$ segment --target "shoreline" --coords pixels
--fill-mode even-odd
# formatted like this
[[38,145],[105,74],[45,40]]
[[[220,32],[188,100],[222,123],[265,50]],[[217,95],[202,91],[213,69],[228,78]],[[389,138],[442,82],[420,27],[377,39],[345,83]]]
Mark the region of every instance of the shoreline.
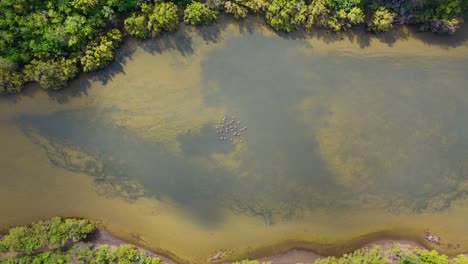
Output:
[[[281,264],[312,263],[317,259],[332,256],[339,257],[344,254],[348,254],[358,249],[368,249],[378,246],[386,255],[394,248],[395,242],[402,249],[410,250],[415,249],[422,249],[435,250],[448,256],[449,262],[459,254],[468,256],[468,252],[446,253],[442,252],[434,247],[429,247],[430,243],[426,241],[421,237],[421,239],[411,239],[402,235],[392,234],[389,232],[377,232],[372,234],[366,235],[340,243],[325,244],[303,241],[285,241],[275,245],[256,249],[243,255],[226,255],[216,260],[211,261],[206,260],[205,263],[232,263],[246,259],[253,260],[257,260],[261,263]],[[106,244],[110,246],[118,246],[122,244],[131,244],[153,257],[159,257],[164,263],[173,264],[182,264],[191,262],[168,251],[161,249],[153,249],[144,245],[142,241],[126,241],[111,233],[102,226],[98,226],[95,235],[88,240],[94,245],[101,245]],[[214,251],[213,256],[219,252],[225,253],[228,251]]]
[[[424,249],[433,250],[419,241],[414,241],[409,239],[394,237],[386,237],[377,238],[378,232],[375,236],[368,237],[368,240],[375,239],[357,247],[352,247],[353,241],[349,241],[345,243],[329,244],[322,244],[322,250],[314,250],[306,246],[312,242],[301,242],[287,241],[277,246],[262,248],[247,254],[248,256],[238,258],[234,256],[221,257],[212,261],[207,260],[205,263],[232,263],[243,260],[256,260],[261,263],[276,264],[294,264],[298,263],[309,264],[313,264],[316,259],[332,256],[339,257],[344,254],[348,254],[358,249],[369,250],[378,246],[384,256],[391,256],[396,244],[399,249],[410,251],[417,249]],[[107,245],[114,248],[124,244],[130,244],[136,247],[140,251],[152,257],[156,257],[168,264],[172,264],[193,263],[177,256],[167,251],[151,249],[138,242],[128,241],[118,238],[118,236],[112,234],[102,226],[97,226],[95,231],[84,241],[95,246]],[[458,255],[464,255],[468,257],[468,252],[453,254],[447,254],[449,263]],[[326,248],[333,249],[341,249],[344,251],[334,254],[319,253],[326,252]],[[0,259],[4,257],[13,257],[17,255],[10,252],[1,252]],[[366,240],[353,242],[357,244]],[[5,235],[1,234],[0,239]]]
[[[292,8],[279,1],[262,1],[256,4],[234,4],[238,8],[230,8],[232,1],[221,1],[217,3],[195,2],[200,5],[178,3],[170,5],[150,4],[151,8],[162,8],[172,10],[163,16],[167,20],[148,27],[142,22],[148,19],[151,13],[145,10],[138,3],[131,6],[112,6],[111,10],[114,17],[102,18],[99,25],[88,34],[93,37],[87,38],[71,33],[77,40],[68,47],[45,48],[41,56],[34,44],[26,45],[27,41],[16,41],[20,47],[19,51],[10,43],[1,49],[3,65],[0,81],[0,94],[12,94],[21,92],[29,83],[38,83],[43,89],[58,90],[67,86],[68,81],[75,79],[79,73],[97,71],[105,68],[114,61],[117,48],[122,41],[122,37],[128,35],[141,39],[158,39],[162,34],[177,31],[183,24],[195,27],[217,24],[221,16],[229,16],[240,22],[251,16],[260,16],[272,31],[282,35],[303,31],[313,32],[317,29],[323,29],[328,32],[340,33],[348,31],[354,27],[364,27],[366,31],[376,35],[385,32],[391,32],[394,25],[416,25],[419,31],[430,31],[442,35],[453,35],[463,26],[467,11],[465,6],[455,1],[456,7],[449,8],[456,10],[439,17],[433,14],[437,8],[448,8],[440,3],[435,7],[413,4],[408,7],[399,3],[386,6],[377,1],[365,4],[357,3],[350,4],[347,10],[329,5],[318,5],[300,0],[296,1],[296,8]],[[50,11],[55,11],[55,15],[64,18],[80,10],[77,7],[69,8],[66,12],[50,3]],[[5,30],[10,34],[12,39],[34,39],[29,28],[20,33],[12,30]],[[318,22],[317,15],[312,12],[315,8],[322,8],[327,11],[323,15],[322,22]],[[13,20],[8,18],[3,21],[5,28],[16,28]],[[101,45],[110,52],[104,56],[94,51]],[[33,13],[29,11],[20,13],[18,17],[23,20]],[[47,11],[42,11],[43,21],[49,21]],[[419,15],[425,15],[428,11],[431,15],[423,19],[415,19]],[[45,65],[67,71],[52,69],[44,72]],[[46,43],[52,46],[44,37],[37,42],[41,44]],[[205,15],[200,15],[190,18],[204,9]],[[278,10],[286,13],[288,18],[281,16]],[[45,22],[42,26],[52,29],[53,27]],[[93,27],[93,23],[85,22],[86,26]],[[87,7],[82,10],[91,11],[92,7]],[[35,12],[41,9],[33,5]],[[115,18],[114,12],[122,17]],[[7,52],[11,48],[16,52]],[[112,40],[104,45],[105,40]],[[12,7],[5,6],[7,11]],[[135,16],[144,19],[139,21]],[[75,53],[74,49],[81,51]]]
[[[395,243],[397,243],[401,249],[409,249],[409,250],[417,248],[424,249],[428,249],[420,243],[405,239],[379,239],[374,241],[353,249],[348,252],[344,252],[340,254],[334,254],[330,255],[322,254],[310,249],[296,245],[289,249],[275,253],[268,254],[264,249],[259,249],[245,258],[235,259],[231,259],[223,257],[218,260],[212,261],[205,261],[208,263],[231,263],[245,259],[257,260],[261,263],[289,264],[302,263],[314,263],[315,259],[331,256],[339,256],[353,251],[359,248],[368,249],[377,246],[385,252],[387,252],[392,249]],[[146,253],[150,256],[160,258],[164,263],[171,264],[191,263],[173,254],[169,254],[149,249],[146,247],[132,241],[125,241],[112,234],[103,227],[97,227],[95,232],[88,239],[84,240],[94,246],[107,245],[111,247],[117,247],[124,244],[133,244],[137,249]],[[8,252],[4,253],[0,253],[0,258],[5,257],[10,257],[15,255]],[[339,248],[343,244],[337,244]],[[455,256],[450,256],[449,259],[451,259]],[[4,236],[1,234],[0,238]],[[326,246],[333,246],[330,244]]]
[[[118,238],[110,233],[104,228],[98,227],[95,233],[89,240],[90,243],[96,246],[103,245],[108,245],[112,247],[119,246],[123,244],[128,244],[128,242]],[[154,257],[161,259],[164,263],[171,264],[175,264],[180,263],[172,259],[174,258],[170,256],[165,256],[164,254],[155,252],[139,245],[134,245],[140,250],[146,252],[149,256]]]

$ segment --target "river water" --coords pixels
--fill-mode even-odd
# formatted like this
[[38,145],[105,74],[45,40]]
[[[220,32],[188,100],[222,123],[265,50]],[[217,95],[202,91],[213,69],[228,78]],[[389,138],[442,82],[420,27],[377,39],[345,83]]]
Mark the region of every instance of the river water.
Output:
[[[422,241],[423,230],[428,229],[442,238],[441,246],[429,245],[447,253],[468,251],[468,49],[468,30],[451,37],[418,33],[404,27],[378,37],[360,31],[337,34],[322,32],[306,35],[297,33],[285,36],[274,34],[260,22],[250,20],[240,23],[225,21],[201,29],[185,28],[156,40],[142,42],[130,39],[120,48],[116,63],[99,72],[81,75],[63,91],[48,93],[32,88],[21,95],[0,99],[0,225],[6,227],[58,215],[85,217],[98,221],[119,237],[177,257],[185,261],[201,263],[219,250],[227,251],[227,258],[236,258],[276,252],[297,246],[331,254],[338,254],[368,240],[383,237],[407,238]],[[221,140],[216,128],[218,122],[224,115],[235,116],[246,129],[244,142]]]

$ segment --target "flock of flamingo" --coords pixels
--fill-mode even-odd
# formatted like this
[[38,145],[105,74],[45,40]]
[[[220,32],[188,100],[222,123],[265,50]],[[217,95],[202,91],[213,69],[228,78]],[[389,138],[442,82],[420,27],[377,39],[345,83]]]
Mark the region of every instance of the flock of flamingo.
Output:
[[245,137],[243,137],[243,133],[247,130],[247,126],[241,126],[241,122],[236,116],[232,116],[230,119],[228,116],[224,116],[221,120],[217,122],[216,129],[217,134],[220,135],[219,139],[223,141],[244,143],[245,141]]

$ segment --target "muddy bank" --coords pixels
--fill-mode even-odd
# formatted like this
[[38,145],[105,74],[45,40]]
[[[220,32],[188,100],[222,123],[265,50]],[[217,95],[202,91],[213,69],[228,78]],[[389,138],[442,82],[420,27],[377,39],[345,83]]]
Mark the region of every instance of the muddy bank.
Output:
[[[387,233],[387,238],[382,238],[385,234],[380,233],[357,239],[346,243],[322,245],[317,244],[312,247],[311,243],[289,242],[273,247],[261,249],[251,253],[248,257],[239,259],[236,256],[230,255],[230,250],[221,250],[205,261],[208,263],[231,263],[244,259],[257,260],[261,263],[282,264],[308,263],[312,264],[319,258],[330,256],[334,256],[338,257],[351,252],[359,248],[368,249],[375,247],[379,247],[385,257],[391,260],[394,254],[395,244],[400,250],[407,251],[412,251],[416,249],[429,249],[434,247],[427,247],[424,240],[421,241],[400,239],[394,234],[392,239]],[[186,263],[192,263],[192,262],[182,259],[169,252],[155,250],[141,245],[145,241],[125,241],[111,234],[104,227],[100,227],[83,242],[91,243],[94,246],[107,245],[111,247],[117,247],[123,244],[134,244],[139,250],[149,256],[159,258],[165,263],[169,264]],[[0,258],[17,256],[17,254],[9,252],[0,252]],[[456,256],[449,256],[449,263],[452,263],[452,259]],[[0,239],[4,236],[0,235]],[[379,234],[382,237],[378,238]]]
[[[232,263],[243,259],[258,260],[262,263],[289,264],[302,263],[306,264],[308,263],[313,264],[316,259],[331,256],[339,257],[360,248],[369,249],[376,246],[380,248],[384,254],[390,256],[396,243],[401,250],[428,249],[434,249],[436,245],[432,245],[424,239],[422,235],[420,239],[408,240],[396,234],[391,234],[380,232],[343,243],[331,244],[316,244],[308,242],[290,241],[278,245],[257,250],[248,254],[246,258],[236,259],[231,256],[229,250],[215,252],[211,258],[212,260],[207,259],[206,263]],[[112,246],[118,246],[127,242],[118,238],[111,234],[103,228],[100,228],[91,242],[96,245],[106,244]],[[153,257],[158,257],[166,263],[172,264],[183,263],[190,263],[190,262],[180,258],[169,252],[161,252],[153,251],[147,247],[137,246],[139,250],[143,250]],[[456,254],[449,255],[449,264]],[[138,242],[133,241],[129,243],[134,243],[138,244]],[[221,255],[218,259],[217,255]]]
[[[312,264],[316,259],[324,257],[324,256],[311,251],[300,249],[293,249],[281,254],[268,257],[260,258],[259,261],[261,262],[265,262],[281,264],[295,264],[297,263]],[[415,242],[402,240],[380,240],[366,245],[362,248],[371,248],[377,246],[385,252],[389,251],[394,247],[394,243],[397,243],[401,249],[406,250],[417,248],[424,248],[419,244]]]
[[[108,245],[112,247],[116,247],[121,245],[123,244],[127,244],[129,243],[116,237],[111,234],[106,230],[103,228],[99,228],[93,235],[89,240],[89,242],[93,244],[95,246],[104,245]],[[136,245],[137,249],[146,253],[150,256],[153,257],[157,257],[163,261],[165,263],[170,264],[174,264],[179,263],[173,260],[169,257],[162,254],[159,254],[149,250],[144,247],[143,247]],[[172,258],[176,259],[175,257]]]

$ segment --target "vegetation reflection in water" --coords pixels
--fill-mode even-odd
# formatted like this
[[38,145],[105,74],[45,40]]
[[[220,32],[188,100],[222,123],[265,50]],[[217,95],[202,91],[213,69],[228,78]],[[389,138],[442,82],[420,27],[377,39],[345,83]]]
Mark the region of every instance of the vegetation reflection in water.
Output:
[[[367,232],[398,227],[416,229],[416,234],[428,226],[447,239],[441,250],[468,250],[468,241],[456,232],[468,228],[450,216],[466,216],[468,205],[468,145],[468,127],[464,113],[468,112],[468,94],[463,84],[467,81],[465,73],[467,58],[447,56],[426,57],[394,55],[359,56],[334,50],[320,50],[320,45],[304,39],[285,39],[259,31],[239,34],[223,32],[224,42],[203,44],[214,40],[206,37],[202,41],[193,33],[179,33],[163,41],[176,43],[177,51],[155,52],[143,42],[122,70],[126,74],[117,74],[105,85],[93,82],[86,96],[75,98],[39,115],[23,110],[20,101],[12,125],[18,126],[56,168],[93,177],[98,194],[109,199],[123,200],[131,205],[143,199],[154,199],[179,207],[200,230],[237,230],[243,225],[225,226],[231,216],[255,220],[244,227],[266,226],[275,239],[294,239],[328,242],[350,238]],[[234,113],[249,126],[249,140],[244,144],[222,144],[213,128],[224,113]],[[201,251],[172,248],[181,238],[163,240],[150,234],[145,238],[152,245],[164,248],[189,258],[206,259],[205,247],[214,251],[217,245],[207,238]],[[119,227],[133,220],[148,223],[135,232],[143,233],[152,228],[164,230],[164,223],[142,221],[145,211],[126,220],[108,216]],[[232,236],[219,243],[241,253],[253,250],[237,244],[240,238]],[[264,246],[278,241],[265,242],[262,237],[243,234],[251,246]],[[125,51],[134,44],[129,42],[122,52],[120,61],[127,60]],[[101,218],[84,209],[79,209],[92,217]],[[74,82],[75,89],[82,84],[82,79]],[[185,46],[188,39],[194,43],[192,48]],[[448,229],[438,215],[453,227]],[[339,226],[341,221],[350,223],[348,227]],[[369,211],[378,214],[369,218]]]

